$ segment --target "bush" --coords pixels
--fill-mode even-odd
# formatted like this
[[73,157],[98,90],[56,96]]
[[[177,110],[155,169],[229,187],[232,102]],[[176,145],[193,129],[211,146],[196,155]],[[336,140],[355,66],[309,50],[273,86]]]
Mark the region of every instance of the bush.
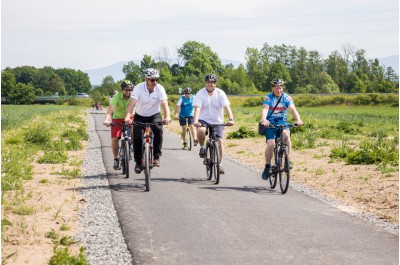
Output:
[[253,130],[248,129],[246,126],[240,126],[238,130],[234,132],[230,132],[227,137],[227,139],[239,139],[256,137],[259,134]]
[[263,104],[264,97],[258,97],[256,98],[248,98],[244,100],[246,101],[244,101],[242,106],[245,107],[251,107],[262,106]]

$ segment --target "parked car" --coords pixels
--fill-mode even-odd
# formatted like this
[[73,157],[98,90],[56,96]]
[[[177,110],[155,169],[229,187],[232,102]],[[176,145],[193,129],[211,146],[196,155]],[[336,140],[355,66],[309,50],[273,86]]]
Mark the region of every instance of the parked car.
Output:
[[78,93],[77,96],[79,98],[89,98],[90,96],[86,93]]

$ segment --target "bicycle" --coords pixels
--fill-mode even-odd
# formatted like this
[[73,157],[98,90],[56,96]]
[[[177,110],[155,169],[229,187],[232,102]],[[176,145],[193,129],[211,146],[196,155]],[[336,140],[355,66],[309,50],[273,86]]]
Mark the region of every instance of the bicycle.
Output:
[[145,187],[146,191],[150,191],[151,171],[152,168],[154,167],[153,162],[154,161],[153,156],[153,143],[154,135],[151,126],[161,124],[162,122],[145,123],[134,121],[133,124],[141,127],[145,129],[144,130],[142,138],[142,153],[143,157],[141,163],[142,161],[142,164],[145,176]]
[[123,127],[122,131],[122,135],[120,141],[119,158],[120,156],[120,169],[122,169],[122,174],[126,174],[126,178],[129,178],[129,161],[132,160],[132,151],[131,130],[131,126],[127,125],[124,123],[112,123],[109,125],[114,126],[121,126]]
[[288,190],[290,178],[290,161],[288,153],[288,147],[284,141],[283,132],[284,128],[293,128],[298,126],[295,124],[286,124],[282,125],[270,125],[266,127],[271,128],[279,128],[276,132],[277,138],[275,142],[274,153],[274,157],[271,162],[271,165],[269,175],[269,180],[270,186],[273,190],[276,186],[277,182],[277,177],[279,176],[280,189],[282,194],[285,194]]
[[218,184],[220,180],[220,140],[215,138],[214,133],[215,127],[222,126],[231,126],[227,124],[208,124],[206,125],[201,125],[200,127],[206,127],[206,135],[209,135],[209,139],[207,139],[206,144],[206,155],[202,163],[206,166],[207,180],[211,180],[214,175],[214,184]]
[[186,126],[185,130],[186,138],[187,143],[186,141],[187,146],[184,145],[183,137],[181,137],[181,143],[183,147],[183,149],[186,149],[186,147],[188,151],[191,151],[193,142],[192,137],[192,135],[189,126],[189,122],[188,124],[189,118],[187,117],[183,119],[187,120],[186,121]]

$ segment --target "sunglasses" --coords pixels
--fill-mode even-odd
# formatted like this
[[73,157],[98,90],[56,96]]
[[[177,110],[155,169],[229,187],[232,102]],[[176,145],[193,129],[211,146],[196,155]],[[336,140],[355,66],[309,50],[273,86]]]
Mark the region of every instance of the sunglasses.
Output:
[[158,79],[149,79],[150,82],[155,83],[153,82],[158,82]]

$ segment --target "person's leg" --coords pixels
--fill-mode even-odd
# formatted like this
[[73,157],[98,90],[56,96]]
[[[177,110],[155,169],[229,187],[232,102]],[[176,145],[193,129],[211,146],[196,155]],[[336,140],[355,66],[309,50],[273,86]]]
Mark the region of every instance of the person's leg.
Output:
[[112,138],[111,141],[112,152],[113,152],[114,159],[118,159],[119,145],[119,138]]
[[182,126],[181,125],[182,130],[181,135],[181,137],[183,141],[183,143],[187,143],[186,134],[186,125]]
[[191,132],[193,140],[196,141],[197,139],[197,134],[195,128],[193,124],[189,125],[189,128]]
[[291,145],[290,130],[283,130],[284,140],[288,148],[288,156],[291,150]]
[[[142,139],[143,131],[142,127],[138,125],[134,125],[133,128],[133,145],[134,155],[134,159],[136,163],[141,163],[142,157]],[[143,117],[135,114],[134,121],[140,122],[144,122],[143,119]]]
[[267,145],[265,151],[265,167],[262,173],[262,179],[266,180],[269,178],[269,174],[270,166],[273,154],[273,152],[275,144],[275,129],[266,129],[265,136]]
[[[154,136],[153,149],[154,158],[156,159],[160,157],[162,154],[163,134],[163,129],[162,124],[158,125],[155,125],[151,126]],[[162,122],[162,118],[160,113],[157,114],[149,118],[149,122],[153,123],[154,122]]]
[[275,145],[275,139],[269,139],[267,142],[267,146],[265,150],[265,164],[270,166],[272,158],[273,154],[273,150]]

